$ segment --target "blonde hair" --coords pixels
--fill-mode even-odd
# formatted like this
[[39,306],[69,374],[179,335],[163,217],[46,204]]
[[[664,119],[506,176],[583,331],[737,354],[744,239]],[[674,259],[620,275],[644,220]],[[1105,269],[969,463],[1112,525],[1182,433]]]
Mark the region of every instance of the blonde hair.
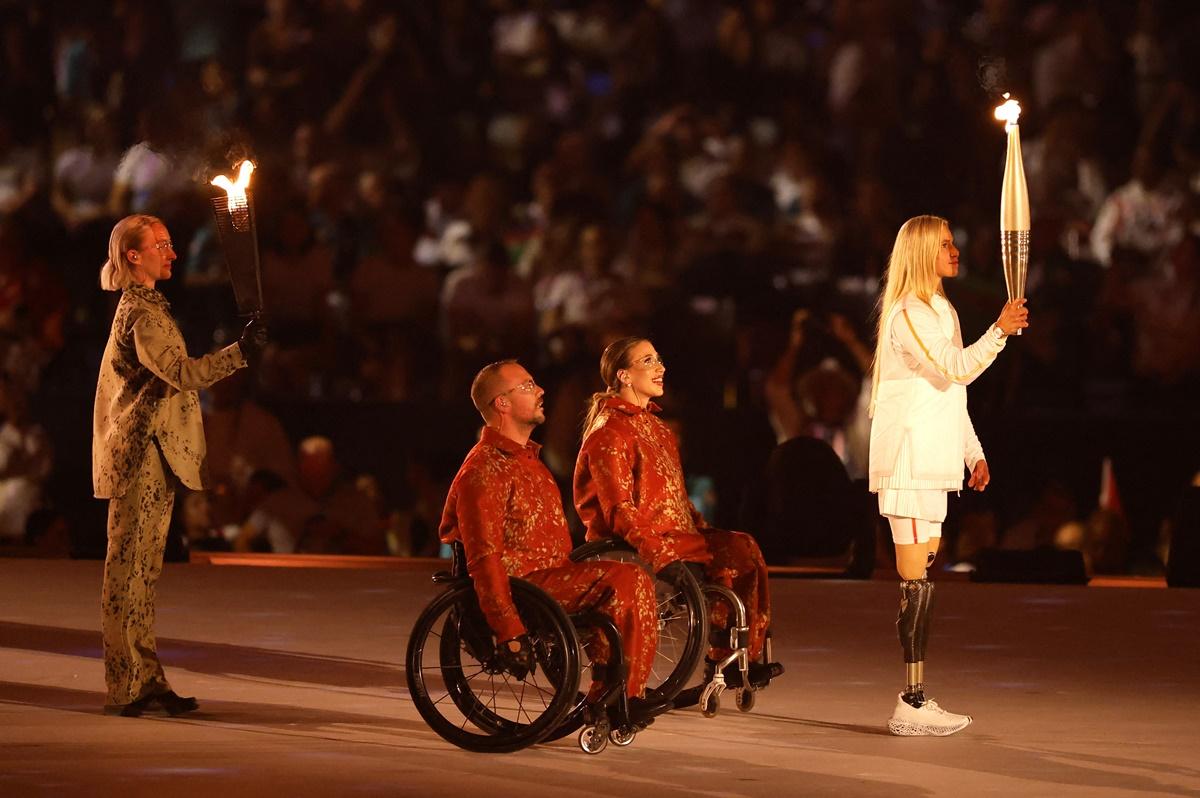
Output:
[[881,352],[888,342],[888,336],[884,326],[897,303],[906,295],[911,293],[923,302],[929,303],[935,293],[945,296],[941,280],[936,271],[943,229],[949,225],[946,219],[931,215],[921,215],[907,220],[898,231],[888,263],[884,284],[878,304],[876,348],[872,366],[872,391],[868,414],[873,418],[879,381]]
[[123,290],[136,282],[133,265],[128,259],[127,253],[140,247],[145,233],[155,224],[162,225],[161,220],[154,216],[143,214],[135,214],[126,217],[117,222],[110,235],[108,247],[108,258],[101,268],[99,278],[101,289],[108,291]]
[[602,403],[608,398],[618,395],[620,387],[618,372],[630,366],[630,354],[633,348],[648,339],[637,336],[629,336],[614,341],[605,348],[600,361],[600,375],[606,390],[592,394],[582,427],[584,439],[590,433],[600,413]]

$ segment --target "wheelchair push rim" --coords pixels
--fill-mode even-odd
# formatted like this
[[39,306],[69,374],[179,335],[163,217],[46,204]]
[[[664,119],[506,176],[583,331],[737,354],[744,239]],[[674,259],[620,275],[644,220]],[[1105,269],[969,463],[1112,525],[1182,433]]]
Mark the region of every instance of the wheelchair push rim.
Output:
[[406,675],[411,696],[421,716],[439,736],[458,747],[477,752],[511,752],[540,742],[558,727],[575,702],[580,678],[577,636],[567,616],[553,600],[531,584],[515,579],[511,580],[513,599],[527,629],[535,655],[535,666],[519,680],[495,658],[495,639],[482,616],[473,587],[469,582],[454,586],[435,599],[420,615],[411,634],[406,659]]
[[570,554],[572,561],[607,560],[629,562],[639,565],[653,577],[658,607],[658,642],[655,659],[647,683],[647,696],[652,694],[662,701],[672,700],[691,680],[702,659],[707,638],[707,603],[700,585],[690,573],[682,572],[677,582],[671,582],[652,572],[649,567],[625,541],[614,538],[585,543]]

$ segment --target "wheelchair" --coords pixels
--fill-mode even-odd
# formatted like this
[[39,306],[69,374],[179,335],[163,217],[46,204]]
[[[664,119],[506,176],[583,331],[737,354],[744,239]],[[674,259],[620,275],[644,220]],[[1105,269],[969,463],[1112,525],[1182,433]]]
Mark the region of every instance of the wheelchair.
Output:
[[[503,653],[480,608],[472,580],[468,577],[461,545],[454,544],[451,570],[435,573],[432,581],[447,588],[420,613],[411,632],[406,657],[406,676],[411,697],[420,715],[439,736],[457,746],[473,752],[508,753],[542,742],[558,740],[579,730],[579,746],[588,754],[598,754],[611,742],[618,746],[630,745],[643,726],[631,721],[625,687],[625,668],[619,632],[608,618],[596,612],[567,615],[560,605],[537,586],[517,578],[510,579],[514,604],[527,630],[532,656],[528,669],[513,664]],[[605,668],[593,667],[579,639],[581,635],[604,634],[608,641],[611,660]],[[589,704],[584,698],[595,674],[605,685],[599,698]]]
[[[735,662],[740,673],[740,685],[735,687],[735,705],[743,712],[751,711],[755,702],[755,693],[768,685],[754,685],[749,676],[749,629],[745,604],[733,591],[721,585],[704,582],[700,565],[681,562],[679,569],[669,566],[658,573],[653,573],[659,609],[659,644],[647,691],[656,690],[663,700],[672,700],[676,709],[698,705],[704,717],[714,717],[719,711],[721,694],[729,687],[723,671]],[[729,648],[733,653],[706,670],[703,682],[699,685],[688,687],[710,641],[708,606],[718,600],[725,600],[732,609],[734,621],[728,630],[711,630],[711,644]],[[614,537],[583,544],[571,553],[571,559],[578,562],[597,559],[633,562],[650,572],[649,566],[625,540]],[[768,630],[762,655],[764,664],[772,662],[772,641]]]

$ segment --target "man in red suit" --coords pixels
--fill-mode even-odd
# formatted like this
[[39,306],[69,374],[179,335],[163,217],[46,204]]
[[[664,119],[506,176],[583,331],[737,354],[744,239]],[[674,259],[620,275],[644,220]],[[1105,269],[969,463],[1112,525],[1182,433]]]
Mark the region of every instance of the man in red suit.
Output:
[[[538,456],[540,446],[528,439],[536,426],[544,422],[543,391],[521,364],[510,360],[487,365],[474,379],[470,397],[486,423],[478,443],[470,451],[451,485],[439,529],[442,542],[462,541],[469,573],[474,581],[481,608],[498,641],[515,654],[522,650],[526,630],[513,603],[508,577],[520,577],[542,588],[570,613],[593,609],[610,616],[620,632],[627,663],[627,694],[631,698],[641,697],[654,659],[657,640],[657,605],[652,580],[637,564],[606,562],[573,563],[568,559],[572,546],[556,482]],[[598,635],[586,644],[593,663],[607,662],[607,642]],[[631,715],[647,717],[645,704],[631,701]],[[592,697],[598,695],[599,685],[593,685]]]

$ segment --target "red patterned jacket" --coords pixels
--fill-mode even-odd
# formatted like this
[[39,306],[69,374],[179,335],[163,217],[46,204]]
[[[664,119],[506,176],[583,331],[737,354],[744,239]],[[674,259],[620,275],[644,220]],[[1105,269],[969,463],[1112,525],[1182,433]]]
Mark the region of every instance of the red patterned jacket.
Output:
[[439,530],[443,542],[461,541],[465,550],[468,570],[474,581],[484,615],[500,641],[511,639],[525,632],[512,601],[508,576],[521,577],[539,570],[568,564],[572,546],[557,485],[538,455],[541,446],[531,441],[523,446],[486,426],[480,440],[472,449],[457,473],[448,494]]
[[614,395],[602,401],[602,409],[579,452],[574,477],[574,502],[586,528],[589,541],[618,535],[628,541],[656,571],[676,560],[708,563],[711,559],[704,537],[698,530],[707,524],[692,504],[687,493],[676,438],[664,422],[654,414],[661,409],[651,401],[645,410]]

